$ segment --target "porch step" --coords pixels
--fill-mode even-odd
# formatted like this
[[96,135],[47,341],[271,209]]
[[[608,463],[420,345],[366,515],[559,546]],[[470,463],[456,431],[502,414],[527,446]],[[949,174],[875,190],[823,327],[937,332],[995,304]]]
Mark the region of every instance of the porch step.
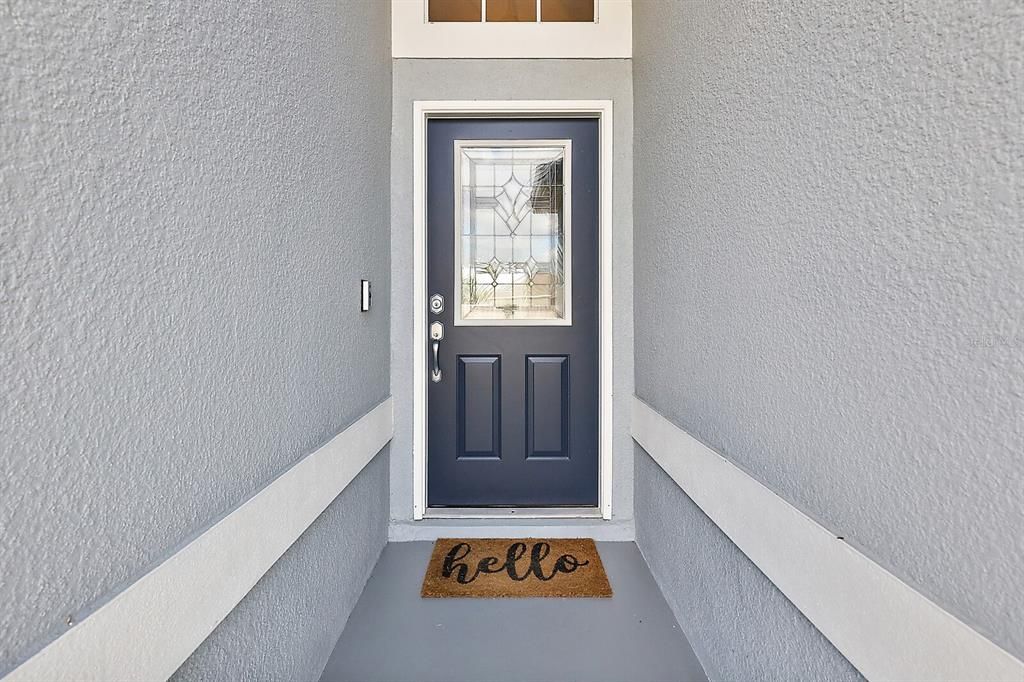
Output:
[[597,518],[560,519],[516,518],[507,517],[499,519],[435,518],[409,522],[392,522],[389,531],[389,541],[403,543],[418,541],[432,541],[440,537],[590,537],[597,541],[617,542],[631,540],[635,534],[632,520],[624,521],[613,520],[607,521]]

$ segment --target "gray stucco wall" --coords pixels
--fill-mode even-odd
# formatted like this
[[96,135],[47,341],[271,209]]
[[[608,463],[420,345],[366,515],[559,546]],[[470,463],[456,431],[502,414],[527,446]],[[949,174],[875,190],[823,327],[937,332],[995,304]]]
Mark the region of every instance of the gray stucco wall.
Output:
[[[672,3],[638,0],[634,3],[636,127],[636,383],[639,396],[883,566],[1019,657],[1024,656],[1024,571],[1024,497],[1024,329],[1024,14],[1018,1],[905,0],[890,3],[806,2]],[[739,556],[717,552],[707,585],[725,595],[734,590]],[[640,544],[651,558],[659,512],[638,510]],[[725,670],[727,640],[691,639],[712,658],[704,663]],[[678,585],[672,599],[688,614],[708,610]],[[703,545],[677,543],[671,560],[686,565]],[[651,467],[639,467],[638,491],[660,486]],[[768,623],[780,614],[746,608],[743,617]],[[803,652],[815,646],[817,658],[832,656],[807,638]],[[794,651],[778,650],[780,671]]]
[[632,72],[629,60],[491,60],[469,59],[399,59],[394,61],[391,218],[392,222],[392,336],[391,377],[395,406],[395,435],[391,452],[391,513],[393,522],[408,523],[413,517],[413,464],[412,445],[413,423],[413,165],[412,132],[414,100],[509,100],[608,99],[613,101],[613,337],[613,420],[614,424],[612,514],[632,538],[633,485],[632,476],[632,444],[628,428],[633,388],[632,233],[632,138],[633,134]]
[[711,680],[731,681],[748,680],[789,682],[795,680],[857,680],[863,678],[811,623],[785,597],[676,484],[642,448],[636,446],[636,539],[657,581]]
[[288,551],[178,671],[174,682],[218,680],[249,680],[289,682],[318,679],[373,568],[387,532],[388,514],[388,456],[380,453]]
[[[388,2],[211,3],[12,0],[0,10],[0,206],[0,430],[0,605],[0,672],[62,630],[67,615],[117,591],[176,546],[348,425],[388,395],[389,296],[388,216],[390,79]],[[278,641],[296,643],[294,628],[308,619],[323,623],[308,652],[291,649],[293,679],[319,675],[329,628],[337,635],[351,599],[329,572],[342,549],[364,554],[344,559],[356,566],[372,563],[384,540],[379,506],[339,501],[270,573],[259,590],[287,589],[306,612],[278,611],[263,593],[255,594],[218,630],[212,647],[262,656]],[[385,457],[354,482],[356,501],[386,496]],[[359,278],[372,279],[377,306],[367,315],[357,312]],[[363,526],[372,530],[365,543],[350,546],[342,537]],[[337,601],[324,597],[328,584],[340,590]],[[201,672],[209,652],[190,667]]]

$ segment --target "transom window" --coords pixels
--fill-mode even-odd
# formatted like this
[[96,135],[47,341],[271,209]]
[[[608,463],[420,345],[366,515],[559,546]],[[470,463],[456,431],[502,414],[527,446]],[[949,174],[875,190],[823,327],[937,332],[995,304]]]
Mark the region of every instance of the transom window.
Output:
[[595,0],[428,0],[428,8],[427,17],[429,22],[589,22],[596,22]]
[[[515,58],[538,59],[618,59],[632,57],[632,0],[390,0],[392,9],[392,56],[396,58]],[[381,2],[386,0],[354,0],[361,2]],[[661,0],[665,2],[675,2],[683,0]]]

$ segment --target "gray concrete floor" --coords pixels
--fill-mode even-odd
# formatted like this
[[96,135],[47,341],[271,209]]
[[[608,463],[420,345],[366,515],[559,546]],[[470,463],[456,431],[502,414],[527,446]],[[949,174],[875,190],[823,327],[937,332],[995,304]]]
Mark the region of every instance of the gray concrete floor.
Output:
[[597,543],[615,597],[609,599],[421,599],[418,593],[433,542],[407,542],[387,545],[327,664],[320,682],[532,682],[536,681],[637,682],[701,681],[707,679],[635,544],[623,542]]

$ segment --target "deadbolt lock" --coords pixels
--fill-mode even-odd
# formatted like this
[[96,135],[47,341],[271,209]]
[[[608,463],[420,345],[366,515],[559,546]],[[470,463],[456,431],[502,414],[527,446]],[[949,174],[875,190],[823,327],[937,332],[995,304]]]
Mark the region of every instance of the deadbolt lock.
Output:
[[436,315],[441,314],[444,310],[444,300],[442,295],[438,294],[435,294],[430,297],[429,304],[430,312]]

